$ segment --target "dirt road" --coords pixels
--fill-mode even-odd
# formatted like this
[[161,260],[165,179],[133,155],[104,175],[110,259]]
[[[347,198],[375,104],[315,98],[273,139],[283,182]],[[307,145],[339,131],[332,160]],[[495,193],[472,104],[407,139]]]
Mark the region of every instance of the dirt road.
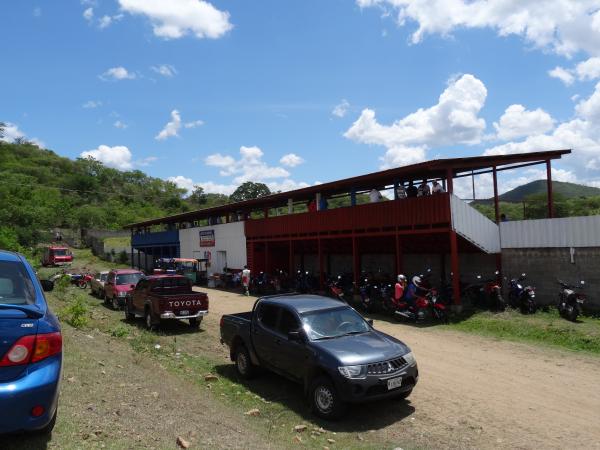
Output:
[[[418,360],[421,378],[410,400],[414,412],[401,420],[380,427],[377,431],[389,439],[407,432],[417,442],[429,447],[470,448],[573,448],[600,449],[600,407],[600,359],[557,350],[495,340],[432,327],[424,328],[376,319],[374,327],[401,339],[411,346]],[[217,332],[218,320],[222,314],[249,310],[253,300],[234,294],[210,290],[211,312],[204,325],[212,334]],[[369,410],[377,411],[376,407],[368,405]]]

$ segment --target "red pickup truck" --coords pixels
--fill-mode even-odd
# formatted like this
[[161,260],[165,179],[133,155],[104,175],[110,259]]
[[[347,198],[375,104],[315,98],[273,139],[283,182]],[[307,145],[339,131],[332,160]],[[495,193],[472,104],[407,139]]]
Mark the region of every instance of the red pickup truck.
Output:
[[41,261],[43,266],[55,266],[69,264],[73,263],[73,256],[68,247],[56,246],[45,247],[43,256]]
[[164,320],[188,320],[191,328],[198,328],[204,316],[208,314],[209,303],[207,294],[193,291],[190,279],[181,275],[153,275],[141,279],[135,288],[125,300],[125,320],[132,320],[136,317],[144,317],[147,329],[157,329]]

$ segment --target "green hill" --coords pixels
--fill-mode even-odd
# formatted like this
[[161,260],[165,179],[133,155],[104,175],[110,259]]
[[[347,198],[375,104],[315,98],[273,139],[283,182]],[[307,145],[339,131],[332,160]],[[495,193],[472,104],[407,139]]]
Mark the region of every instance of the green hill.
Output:
[[164,215],[177,213],[228,202],[227,196],[197,192],[188,197],[186,191],[177,187],[174,183],[149,176],[138,170],[121,171],[107,167],[93,159],[72,159],[61,157],[49,150],[42,149],[29,143],[8,143],[0,141],[0,241],[0,248],[13,248],[17,245],[30,246],[38,242],[42,231],[57,227],[77,229],[84,228],[119,229],[125,224]]
[[[499,196],[499,200],[507,202],[521,202],[531,195],[546,194],[547,190],[547,184],[546,180],[537,180],[518,187]],[[600,195],[600,189],[598,188],[566,182],[554,181],[552,183],[554,193],[566,198],[592,197]],[[491,201],[494,199],[488,199]]]

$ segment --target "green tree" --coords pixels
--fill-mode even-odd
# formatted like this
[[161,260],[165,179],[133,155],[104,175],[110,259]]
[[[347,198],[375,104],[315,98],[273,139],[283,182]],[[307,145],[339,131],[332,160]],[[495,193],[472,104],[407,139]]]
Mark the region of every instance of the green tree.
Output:
[[4,138],[5,137],[5,133],[6,125],[5,123],[0,121],[0,140]]
[[239,186],[233,193],[230,197],[231,202],[238,202],[263,197],[271,194],[271,192],[265,184],[257,182],[252,182],[248,181]]
[[0,227],[0,249],[12,251],[20,251],[20,247],[17,234],[13,229],[6,227]]
[[206,204],[207,202],[207,196],[204,192],[204,190],[201,186],[197,185],[195,185],[193,190],[192,193],[188,196],[187,200],[193,204],[191,205],[198,206],[202,206]]

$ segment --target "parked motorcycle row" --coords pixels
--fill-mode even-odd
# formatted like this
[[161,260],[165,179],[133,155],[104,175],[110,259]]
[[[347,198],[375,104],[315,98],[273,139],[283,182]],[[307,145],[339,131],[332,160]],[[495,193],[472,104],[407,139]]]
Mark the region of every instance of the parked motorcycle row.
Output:
[[88,272],[79,273],[77,272],[68,272],[65,270],[63,270],[50,277],[51,281],[55,282],[59,279],[64,277],[68,278],[70,283],[82,289],[87,289],[90,285],[91,281],[93,278],[93,274]]
[[[442,323],[448,323],[450,306],[453,302],[453,289],[450,281],[441,279],[436,288],[431,281],[431,270],[404,279],[403,294],[398,301],[394,292],[397,281],[381,273],[362,273],[358,286],[354,283],[352,273],[342,273],[337,276],[326,276],[326,285],[327,295],[345,302],[366,313],[375,312],[391,316],[399,320],[418,322],[433,320]],[[474,283],[461,283],[461,296],[463,303],[479,309],[487,309],[494,312],[502,312],[509,308],[518,310],[523,314],[535,314],[539,308],[536,298],[536,288],[528,283],[525,272],[516,278],[503,278],[497,270],[490,278],[484,278],[478,274]],[[250,293],[257,296],[270,295],[292,291],[301,293],[316,294],[319,290],[319,277],[310,272],[298,270],[293,276],[282,270],[278,270],[271,274],[261,272],[250,278]],[[570,321],[575,321],[582,312],[585,296],[581,291],[585,284],[582,280],[578,286],[559,281],[560,289],[556,306],[561,316]],[[507,299],[502,293],[503,282],[507,283]]]

